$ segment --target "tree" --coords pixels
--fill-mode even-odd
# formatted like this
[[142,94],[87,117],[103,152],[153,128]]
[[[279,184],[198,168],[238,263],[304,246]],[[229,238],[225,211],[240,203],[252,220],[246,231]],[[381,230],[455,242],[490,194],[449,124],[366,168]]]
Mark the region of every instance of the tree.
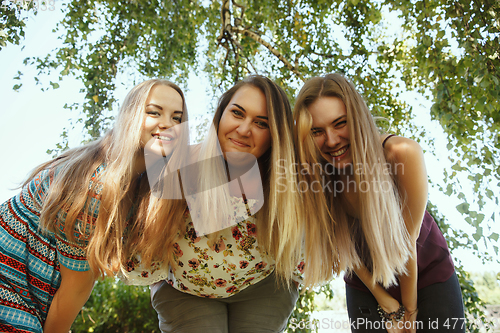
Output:
[[483,273],[476,273],[472,275],[472,277],[476,284],[477,289],[479,294],[486,304],[495,305],[500,305],[500,273],[485,272]]
[[[212,93],[216,96],[236,81],[250,73],[257,72],[271,77],[283,85],[292,101],[301,83],[310,76],[330,72],[342,72],[349,76],[361,90],[371,110],[377,115],[390,120],[393,132],[406,134],[424,142],[432,151],[434,143],[424,128],[416,125],[414,109],[403,99],[405,91],[416,91],[432,101],[431,118],[438,120],[448,137],[449,158],[453,165],[438,185],[445,194],[458,197],[462,202],[457,208],[476,231],[471,235],[452,227],[443,220],[442,228],[449,236],[450,248],[465,247],[479,251],[477,243],[481,241],[490,247],[485,257],[498,253],[498,234],[491,228],[499,212],[484,216],[485,206],[493,204],[498,205],[500,182],[499,150],[500,146],[499,80],[500,56],[500,4],[493,0],[401,0],[397,1],[339,0],[287,0],[283,1],[239,0],[202,1],[198,0],[151,1],[137,0],[106,0],[100,1],[68,0],[63,7],[65,17],[59,24],[56,32],[63,38],[63,46],[44,58],[27,58],[26,63],[38,67],[40,74],[58,72],[61,79],[68,75],[76,76],[85,85],[86,101],[78,106],[90,138],[98,137],[111,118],[108,112],[115,104],[114,92],[118,75],[131,72],[138,78],[162,76],[172,78],[183,84],[191,71],[204,73],[211,83]],[[7,43],[16,43],[22,35],[23,9],[16,7],[13,15],[18,19],[6,22]],[[468,193],[462,182],[463,175],[471,181],[474,193]]]
[[131,286],[125,285],[121,282],[111,278],[107,278],[97,282],[89,299],[76,319],[72,326],[72,331],[79,332],[112,333],[110,332],[123,333],[129,332],[144,333],[159,332],[158,318],[156,312],[151,305],[149,290],[148,286]]
[[5,47],[9,43],[19,45],[21,38],[24,37],[24,28],[26,24],[26,17],[24,17],[25,12],[23,12],[20,6],[11,5],[11,6],[2,3],[0,7],[0,50]]

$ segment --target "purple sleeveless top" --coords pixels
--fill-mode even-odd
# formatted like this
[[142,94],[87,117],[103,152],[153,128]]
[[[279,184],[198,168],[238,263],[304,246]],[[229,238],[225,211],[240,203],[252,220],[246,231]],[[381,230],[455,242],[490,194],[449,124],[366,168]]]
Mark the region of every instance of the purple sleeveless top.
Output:
[[[435,283],[447,281],[452,275],[454,271],[454,265],[445,239],[431,215],[426,210],[417,242],[417,259],[418,273],[417,290]],[[370,292],[354,272],[351,274],[345,274],[344,280],[348,286],[366,292]],[[398,285],[387,288],[387,292],[401,303],[401,296],[400,287]]]
[[[432,284],[447,281],[452,275],[454,271],[454,264],[444,237],[431,215],[426,210],[422,223],[419,236],[416,243],[418,274],[417,288],[418,290]],[[351,287],[362,291],[369,292],[369,290],[353,271],[352,274],[346,273],[344,277],[345,283]],[[391,296],[401,302],[401,294],[399,284],[386,289]],[[391,135],[384,140],[383,145]]]

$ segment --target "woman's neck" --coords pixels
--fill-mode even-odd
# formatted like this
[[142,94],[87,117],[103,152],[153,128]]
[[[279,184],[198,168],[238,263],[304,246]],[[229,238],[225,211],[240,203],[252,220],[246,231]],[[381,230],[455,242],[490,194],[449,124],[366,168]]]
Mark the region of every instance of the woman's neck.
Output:
[[244,198],[250,198],[257,199],[262,190],[262,178],[260,168],[255,168],[255,165],[234,166],[228,165],[228,174],[230,182],[229,184],[229,188],[231,195],[239,196],[242,194]]

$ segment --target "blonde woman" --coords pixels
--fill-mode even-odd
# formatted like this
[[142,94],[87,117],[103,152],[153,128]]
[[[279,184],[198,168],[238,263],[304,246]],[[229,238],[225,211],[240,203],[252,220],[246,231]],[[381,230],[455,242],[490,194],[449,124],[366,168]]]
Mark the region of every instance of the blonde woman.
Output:
[[[163,217],[158,212],[175,213],[177,203],[172,200],[170,207],[160,207],[159,200],[150,197],[146,172],[145,156],[156,155],[159,162],[182,160],[182,149],[174,149],[188,143],[187,131],[179,131],[179,124],[188,120],[182,91],[174,84],[164,80],[148,80],[134,87],[125,98],[113,129],[96,141],[68,151],[56,158],[35,168],[24,185],[20,193],[0,206],[0,331],[45,332],[68,332],[75,317],[88,298],[96,278],[105,274],[113,275],[119,271],[126,272],[125,262],[145,245],[140,236],[149,220]],[[155,248],[161,248],[161,239],[149,240],[149,245]],[[181,203],[180,215],[185,210],[185,204]],[[134,216],[140,216],[145,219],[136,220]]]
[[[293,119],[287,96],[281,88],[266,77],[254,75],[239,82],[221,96],[215,113],[212,130],[203,145],[191,148],[197,164],[186,172],[180,171],[183,187],[188,193],[202,193],[200,197],[192,200],[188,197],[189,210],[183,220],[184,226],[171,249],[173,259],[166,269],[144,271],[135,268],[128,276],[134,275],[133,284],[142,278],[148,284],[164,279],[152,286],[152,304],[158,313],[161,332],[282,332],[298,297],[296,284],[290,281],[298,265],[302,235],[300,224],[301,207],[299,194],[295,191],[280,191],[278,184],[288,182],[296,188],[296,178],[290,169],[283,170],[279,165],[295,163],[292,134]],[[256,161],[258,168],[255,177],[248,177],[255,165],[251,161]],[[223,223],[228,212],[233,223],[229,226]],[[226,184],[227,192],[218,192]],[[189,175],[195,182],[189,182]],[[199,209],[192,211],[196,204]]]
[[[304,84],[296,100],[295,111],[296,128],[295,135],[301,169],[300,178],[311,187],[302,193],[306,207],[310,208],[310,217],[306,222],[306,281],[312,284],[328,280],[332,274],[345,270],[348,310],[354,332],[446,332],[463,332],[463,308],[460,289],[446,241],[431,216],[425,211],[427,200],[427,176],[422,150],[415,141],[394,135],[380,134],[364,101],[351,83],[339,73],[311,79]],[[324,184],[318,192],[319,183]],[[446,325],[458,321],[456,325]]]

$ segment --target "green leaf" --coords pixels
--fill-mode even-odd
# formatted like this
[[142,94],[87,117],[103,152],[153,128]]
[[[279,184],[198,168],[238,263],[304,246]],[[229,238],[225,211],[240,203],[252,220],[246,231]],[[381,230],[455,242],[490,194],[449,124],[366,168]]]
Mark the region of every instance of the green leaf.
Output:
[[468,214],[469,212],[469,204],[467,203],[462,203],[458,205],[457,204],[456,209],[462,214]]
[[465,168],[460,165],[461,163],[461,161],[458,161],[450,168],[456,171],[461,171],[465,169]]
[[476,241],[476,242],[480,240],[481,239],[483,235],[483,231],[482,227],[477,227],[476,229],[476,233],[475,233],[472,235],[473,237]]

